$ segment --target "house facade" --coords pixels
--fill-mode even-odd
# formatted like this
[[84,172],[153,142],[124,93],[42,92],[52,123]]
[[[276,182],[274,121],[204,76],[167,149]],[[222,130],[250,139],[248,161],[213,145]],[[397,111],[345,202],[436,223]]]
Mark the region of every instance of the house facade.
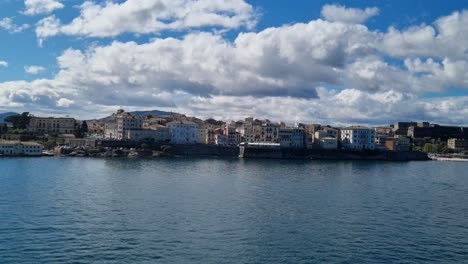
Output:
[[168,125],[171,137],[171,143],[176,144],[194,144],[199,143],[198,126],[197,124],[189,122],[170,122],[172,123],[168,123]]
[[340,141],[343,149],[364,150],[375,150],[375,130],[370,128],[358,126],[354,126],[352,127],[348,127],[341,130]]
[[75,125],[76,121],[74,118],[64,117],[40,117],[32,116],[27,127],[27,132],[38,135],[51,134],[73,134],[75,130]]

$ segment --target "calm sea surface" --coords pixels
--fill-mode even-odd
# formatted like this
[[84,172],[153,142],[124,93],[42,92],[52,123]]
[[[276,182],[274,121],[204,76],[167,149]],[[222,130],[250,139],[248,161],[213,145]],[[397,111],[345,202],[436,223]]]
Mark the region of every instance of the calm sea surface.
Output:
[[298,263],[468,263],[468,163],[442,162],[435,161],[398,163],[388,162],[363,162],[196,159],[150,159],[48,158],[0,158],[0,263]]

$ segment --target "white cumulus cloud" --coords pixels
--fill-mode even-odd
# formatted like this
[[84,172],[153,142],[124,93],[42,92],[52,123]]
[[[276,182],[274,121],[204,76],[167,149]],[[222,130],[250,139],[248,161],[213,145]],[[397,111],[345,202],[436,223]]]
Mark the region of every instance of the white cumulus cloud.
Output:
[[350,8],[340,5],[324,5],[321,11],[322,17],[329,21],[349,23],[362,23],[370,18],[379,14],[379,9],[376,7],[369,7],[364,9],[354,8]]
[[0,20],[0,28],[2,28],[10,33],[18,33],[23,31],[24,30],[29,28],[30,26],[31,25],[27,24],[18,25],[14,23],[12,18],[10,17],[6,17]]
[[[468,96],[425,99],[425,93],[443,93],[452,87],[468,89],[468,61],[462,25],[467,13],[463,10],[438,19],[431,26],[419,25],[403,29],[390,28],[387,32],[374,31],[361,24],[337,22],[320,19],[265,29],[258,32],[244,32],[231,39],[213,32],[192,32],[175,37],[158,37],[139,43],[132,41],[115,41],[105,44],[96,43],[83,49],[70,48],[57,57],[58,71],[54,78],[0,83],[0,105],[10,109],[27,108],[33,111],[70,111],[76,115],[89,117],[122,106],[138,109],[156,108],[207,117],[239,118],[251,115],[273,119],[329,123],[388,123],[397,120],[425,120],[441,122],[467,124]],[[62,33],[63,26],[55,16],[49,16],[38,22],[45,25],[40,33],[46,37]],[[120,6],[134,1],[128,1],[118,4],[110,1],[100,5],[89,4],[99,12],[112,6],[120,12]]]
[[25,8],[26,9],[22,12],[27,15],[48,14],[54,11],[54,10],[63,8],[65,6],[60,2],[62,1],[52,0],[25,0],[24,2]]
[[139,34],[156,33],[166,30],[181,30],[206,27],[216,27],[224,29],[229,29],[242,27],[251,28],[257,23],[257,14],[253,7],[242,0],[175,0],[128,0],[123,2],[108,1],[100,2],[85,1],[80,7],[80,15],[72,20],[69,24],[63,24],[55,17],[46,18],[37,24],[36,34],[38,38],[42,39],[59,34],[74,35],[94,37],[106,37],[115,36],[125,33],[134,33]]
[[44,71],[45,70],[47,69],[41,66],[33,65],[29,65],[31,66],[25,66],[24,69],[26,73],[31,74],[37,74]]
[[0,66],[3,67],[8,67],[8,62],[0,60]]

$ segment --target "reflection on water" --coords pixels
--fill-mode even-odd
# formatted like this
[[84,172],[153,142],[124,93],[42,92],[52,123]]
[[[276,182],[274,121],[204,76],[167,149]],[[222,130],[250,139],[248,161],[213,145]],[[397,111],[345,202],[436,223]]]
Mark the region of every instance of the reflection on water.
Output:
[[4,262],[109,262],[132,263],[138,262],[187,263],[278,263],[351,262],[460,263],[468,260],[468,204],[464,202],[468,194],[467,164],[440,162],[357,162],[214,159],[103,159],[81,158],[41,158],[33,159],[9,158],[0,160],[0,259]]

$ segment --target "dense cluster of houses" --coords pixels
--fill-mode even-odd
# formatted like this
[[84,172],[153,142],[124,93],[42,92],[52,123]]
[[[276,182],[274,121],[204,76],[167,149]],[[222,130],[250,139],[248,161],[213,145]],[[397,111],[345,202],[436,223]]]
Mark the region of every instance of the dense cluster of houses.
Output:
[[88,121],[88,130],[91,135],[104,137],[109,140],[120,140],[166,142],[174,144],[194,144],[225,145],[238,146],[241,142],[252,143],[277,144],[283,148],[313,148],[319,147],[327,149],[337,149],[340,144],[342,148],[351,149],[375,149],[375,130],[371,128],[356,126],[341,129],[328,126],[299,124],[288,126],[283,122],[275,123],[268,120],[261,120],[250,117],[242,120],[225,123],[214,120],[202,120],[184,115],[154,116],[139,117],[123,110],[119,110],[104,121]]
[[161,115],[154,115],[148,114],[139,116],[121,109],[104,119],[86,121],[87,127],[84,139],[75,138],[72,133],[81,122],[69,117],[38,117],[32,116],[27,129],[32,134],[40,135],[53,134],[59,134],[59,144],[87,145],[94,140],[109,141],[158,142],[176,144],[202,144],[228,146],[237,146],[243,144],[276,146],[282,148],[317,148],[326,149],[379,150],[408,151],[414,146],[421,146],[430,140],[436,139],[445,141],[450,149],[466,149],[468,144],[468,127],[442,126],[425,122],[398,122],[392,125],[371,128],[362,126],[336,127],[327,125],[298,123],[294,125],[287,125],[283,122],[272,122],[267,119],[262,120],[249,117],[242,120],[227,122],[210,119],[204,120],[179,114]]

